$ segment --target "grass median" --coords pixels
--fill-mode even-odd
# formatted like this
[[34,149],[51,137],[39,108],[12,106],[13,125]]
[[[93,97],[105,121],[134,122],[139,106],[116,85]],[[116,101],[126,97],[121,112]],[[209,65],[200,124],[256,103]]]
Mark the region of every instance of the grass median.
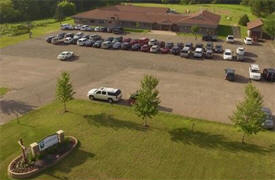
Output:
[[[273,132],[262,132],[256,136],[249,137],[246,145],[241,144],[241,135],[231,125],[227,125],[184,117],[166,113],[161,113],[149,122],[150,128],[146,130],[142,125],[142,120],[136,116],[132,108],[104,103],[81,100],[75,100],[68,104],[69,113],[62,114],[62,104],[53,103],[25,115],[17,120],[13,120],[0,126],[0,179],[8,179],[7,168],[9,162],[21,152],[17,142],[21,136],[26,145],[39,140],[46,136],[55,132],[60,129],[64,130],[66,135],[73,135],[80,140],[80,147],[68,157],[54,167],[45,171],[34,179],[50,180],[55,179],[167,179],[214,179],[257,180],[274,179],[275,175],[272,171],[275,167],[275,138]],[[194,122],[195,124],[194,130],[191,129]]]
[[8,91],[8,88],[2,87],[0,87],[0,97],[5,95]]
[[[40,20],[34,21],[31,23],[35,26],[34,27],[32,30],[32,38],[34,38],[42,36],[52,32],[58,31],[60,28],[60,23],[55,21],[54,19],[47,19],[43,20]],[[29,39],[29,35],[28,33],[26,34],[12,36],[9,34],[5,34],[0,37],[0,48],[2,48],[19,43],[20,42]],[[67,18],[66,20],[61,23],[68,23],[72,24],[73,22],[74,21],[70,18]],[[15,25],[17,24],[1,24],[2,27]]]

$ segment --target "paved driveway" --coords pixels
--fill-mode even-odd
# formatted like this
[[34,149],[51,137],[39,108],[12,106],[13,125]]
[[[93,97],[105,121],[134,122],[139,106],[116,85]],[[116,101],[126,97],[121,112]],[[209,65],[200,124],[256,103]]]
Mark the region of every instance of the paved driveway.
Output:
[[[56,80],[62,71],[67,71],[71,73],[73,84],[79,98],[87,99],[86,95],[88,90],[95,87],[106,86],[122,88],[124,98],[128,98],[131,92],[134,92],[139,86],[139,82],[142,78],[144,74],[152,74],[159,78],[160,82],[159,87],[161,99],[161,109],[169,112],[221,122],[230,123],[228,116],[231,115],[236,103],[242,100],[244,88],[248,81],[248,67],[249,63],[234,62],[219,60],[222,56],[216,56],[214,60],[206,60],[202,61],[198,60],[185,59],[178,56],[154,54],[138,52],[115,50],[108,50],[80,47],[73,45],[66,46],[62,45],[57,46],[46,43],[43,37],[26,41],[7,48],[1,49],[0,70],[0,82],[1,86],[10,88],[12,90],[0,100],[0,114],[1,124],[34,108],[37,108],[54,100]],[[275,67],[274,52],[264,44],[247,47],[249,62],[256,62],[262,67]],[[253,82],[260,90],[264,96],[265,106],[270,107],[275,113],[275,85],[270,83],[262,82]],[[195,41],[193,37],[182,37],[167,35],[146,34],[147,37],[168,41],[180,42]],[[56,59],[57,54],[64,50],[72,50],[79,56],[74,62],[61,62]],[[237,82],[229,82],[224,80],[224,69],[228,67],[235,68],[239,76]],[[218,42],[229,48],[236,49],[239,45],[224,44],[224,42]],[[143,34],[130,34],[126,36],[137,37],[146,36]],[[111,36],[111,34],[102,34],[105,36]]]

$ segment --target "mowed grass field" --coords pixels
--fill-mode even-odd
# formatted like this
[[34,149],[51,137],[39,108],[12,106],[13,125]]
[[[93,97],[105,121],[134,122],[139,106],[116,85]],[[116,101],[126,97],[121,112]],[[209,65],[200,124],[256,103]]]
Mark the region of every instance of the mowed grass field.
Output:
[[[70,112],[62,114],[62,104],[54,103],[29,113],[18,119],[0,126],[0,179],[9,179],[7,175],[7,167],[10,161],[21,152],[17,141],[21,136],[27,145],[59,130],[63,129],[66,135],[76,136],[80,141],[80,146],[72,154],[57,165],[45,171],[34,179],[52,180],[57,179],[73,179],[77,180],[100,179],[175,179],[226,180],[230,179],[239,180],[268,180],[275,179],[275,137],[273,132],[262,132],[255,136],[249,137],[246,146],[240,143],[241,133],[237,132],[232,126],[188,118],[166,113],[161,113],[149,122],[150,126],[147,130],[143,128],[141,119],[136,116],[132,108],[104,103],[79,100],[73,100],[68,106]],[[190,127],[195,123],[194,130]]]
[[[60,23],[55,21],[55,19],[43,19],[45,20],[40,20],[34,21],[31,23],[38,26],[37,26],[32,29],[32,38],[39,37],[46,34],[57,31],[60,29]],[[15,44],[25,40],[29,39],[29,34],[27,33],[28,34],[16,35],[18,36],[5,35],[1,35],[0,38],[0,48],[7,47],[7,46]],[[73,24],[73,20],[70,18],[69,18],[62,22],[63,23],[68,23]],[[10,24],[1,24],[0,27],[16,25],[16,23],[12,23]],[[44,24],[42,25],[41,26],[37,24]]]
[[[240,17],[245,14],[247,14],[250,20],[255,20],[257,17],[252,14],[249,6],[238,5],[224,4],[194,4],[190,5],[176,4],[165,4],[145,3],[130,3],[137,6],[154,7],[165,7],[173,9],[181,13],[185,13],[188,11],[192,12],[190,13],[196,12],[202,10],[207,10],[217,14],[221,15],[220,26],[218,30],[218,35],[221,36],[226,36],[231,33],[232,33],[231,26],[238,26],[238,22]],[[245,26],[241,26],[241,34],[243,38],[248,35],[247,34],[247,29]]]

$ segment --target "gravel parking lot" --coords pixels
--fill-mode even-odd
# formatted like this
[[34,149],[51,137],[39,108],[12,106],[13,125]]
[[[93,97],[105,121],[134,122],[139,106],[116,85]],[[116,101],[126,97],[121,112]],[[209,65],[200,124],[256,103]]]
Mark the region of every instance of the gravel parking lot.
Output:
[[[156,54],[118,50],[111,50],[97,49],[89,47],[80,47],[76,45],[54,45],[46,43],[44,37],[25,41],[13,46],[1,49],[0,70],[0,82],[1,86],[11,88],[10,92],[0,99],[0,114],[1,124],[11,119],[32,109],[48,103],[54,100],[56,80],[62,71],[70,71],[74,87],[77,93],[76,97],[87,99],[86,95],[89,89],[96,87],[105,86],[121,88],[125,99],[139,87],[139,82],[142,78],[144,74],[152,74],[159,78],[160,82],[159,87],[161,99],[161,109],[165,111],[200,118],[221,122],[230,123],[228,116],[232,114],[236,104],[244,97],[244,88],[248,81],[248,67],[250,63],[258,63],[262,69],[268,67],[275,67],[274,53],[270,47],[265,43],[261,43],[251,46],[246,46],[239,42],[235,44],[228,44],[222,41],[216,43],[223,44],[224,48],[229,48],[235,51],[238,46],[245,46],[248,58],[247,62],[240,62],[226,61],[222,60],[222,55],[216,55],[214,59],[197,60],[178,57],[180,56]],[[275,112],[275,87],[274,83],[268,83],[263,81],[257,82],[253,81],[264,97],[265,105]],[[180,42],[191,42],[196,43],[193,37],[183,37],[172,35],[131,33],[125,36],[136,38],[143,37],[154,38],[165,41]],[[73,62],[62,62],[57,60],[56,57],[62,50],[72,50],[77,56]],[[238,74],[236,82],[229,82],[224,79],[224,69],[229,67],[234,68]],[[113,36],[117,36],[109,33],[97,33],[104,37]]]

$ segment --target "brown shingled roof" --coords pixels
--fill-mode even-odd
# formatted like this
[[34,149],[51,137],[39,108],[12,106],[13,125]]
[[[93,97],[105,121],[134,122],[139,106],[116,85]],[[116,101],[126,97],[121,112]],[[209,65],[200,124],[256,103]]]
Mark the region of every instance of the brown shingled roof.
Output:
[[187,17],[183,19],[179,23],[183,22],[182,23],[199,24],[204,25],[204,24],[208,25],[212,25],[216,26],[218,25],[220,20],[220,16],[210,12],[206,10],[204,10],[191,14]]
[[113,17],[126,21],[145,22],[149,23],[170,24],[176,23],[185,24],[183,23],[192,24],[196,24],[217,26],[220,20],[220,16],[212,13],[205,10],[187,16],[182,14],[178,14],[168,13],[168,8],[147,7],[143,7],[128,5],[118,5],[96,9],[77,14],[73,18],[99,19],[110,19]]
[[261,19],[257,19],[253,21],[247,23],[247,27],[248,29],[252,29],[263,25],[263,23]]

